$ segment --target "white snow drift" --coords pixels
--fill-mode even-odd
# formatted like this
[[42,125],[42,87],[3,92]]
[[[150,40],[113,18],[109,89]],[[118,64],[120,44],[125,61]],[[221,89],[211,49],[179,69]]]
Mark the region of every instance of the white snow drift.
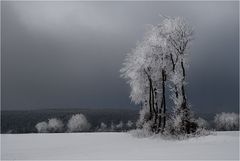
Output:
[[143,159],[147,160],[154,159],[159,160],[163,159],[190,160],[196,159],[205,160],[205,159],[212,160],[239,160],[239,132],[233,131],[231,132],[217,132],[216,135],[211,135],[202,137],[198,137],[180,141],[172,140],[164,140],[160,138],[136,138],[127,133],[59,133],[55,134],[51,133],[47,134],[2,134],[2,159],[6,160],[70,160],[75,159],[79,160],[84,159],[101,159],[105,160],[110,159],[133,159],[138,160]]

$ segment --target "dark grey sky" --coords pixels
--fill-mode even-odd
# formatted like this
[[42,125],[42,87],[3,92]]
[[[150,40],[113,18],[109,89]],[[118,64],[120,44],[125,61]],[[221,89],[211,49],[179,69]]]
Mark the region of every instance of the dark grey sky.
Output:
[[195,39],[192,46],[190,62],[188,73],[188,96],[194,110],[198,112],[238,111],[238,90],[239,70],[238,66],[239,56],[239,31],[238,2],[45,2],[1,2],[1,33],[2,89],[2,110],[19,109],[64,108],[99,107],[134,107],[128,96],[130,90],[125,81],[120,78],[119,73],[125,55],[135,47],[137,41],[142,39],[147,24],[158,24],[161,20],[159,14],[174,16],[185,16],[195,28]]

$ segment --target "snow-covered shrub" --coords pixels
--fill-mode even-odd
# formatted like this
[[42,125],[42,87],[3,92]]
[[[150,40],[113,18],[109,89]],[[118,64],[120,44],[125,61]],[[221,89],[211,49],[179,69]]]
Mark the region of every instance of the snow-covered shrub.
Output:
[[172,123],[172,127],[173,126],[171,130],[172,130],[171,133],[175,135],[184,135],[188,134],[195,133],[198,127],[197,123],[191,112],[187,112],[188,115],[186,117],[186,113],[182,112],[183,113],[178,114],[171,118]]
[[47,133],[48,131],[48,124],[44,121],[45,122],[40,122],[35,125],[36,130],[37,128],[38,133]]
[[239,130],[239,114],[235,113],[229,113],[221,112],[223,113],[216,114],[214,118],[214,121],[216,130],[228,130],[226,131],[235,130]]
[[174,123],[173,119],[169,118],[166,120],[166,125],[164,133],[164,135],[170,135],[174,134],[174,129],[175,131],[174,127]]
[[102,122],[100,126],[101,129],[106,129],[107,127],[107,125],[106,124]]
[[204,136],[208,135],[212,133],[212,131],[205,129],[207,128],[201,128],[201,127],[197,129],[195,133],[192,134],[192,136]]
[[207,129],[209,128],[209,123],[204,119],[200,117],[196,120],[196,122],[198,126],[198,128],[202,128]]
[[54,118],[50,119],[48,121],[48,131],[51,132],[62,132],[63,130],[64,125],[62,121],[58,119]]
[[128,121],[126,124],[128,128],[132,128],[133,126],[133,122],[129,120]]
[[120,121],[119,124],[116,125],[116,129],[121,130],[123,129],[123,121]]
[[144,129],[133,129],[135,130],[130,130],[129,133],[133,136],[139,138],[143,138],[153,136],[153,133],[151,131]]
[[7,131],[6,134],[10,134],[14,132],[14,130],[11,130],[11,129]]
[[150,115],[149,111],[146,106],[142,106],[144,107],[139,111],[139,118],[136,123],[137,128],[142,128],[143,124],[147,121]]
[[87,119],[86,118],[83,114],[76,114],[72,116],[69,120],[67,125],[68,129],[68,131],[72,132],[76,132],[85,131],[89,130],[91,126]]
[[173,131],[171,132],[174,132],[176,135],[177,133],[181,134],[181,128],[180,130],[182,120],[180,116],[178,115],[173,118],[173,123],[172,121],[173,125],[173,129],[172,127]]
[[145,125],[144,123],[141,129],[138,129],[140,128],[133,130],[129,131],[132,136],[140,138],[149,137],[153,135],[154,134],[151,130],[151,125],[150,127],[149,123],[145,123]]
[[190,127],[191,125],[190,129],[194,129],[194,131],[192,131],[188,134],[189,133],[183,133],[181,132],[179,127],[173,124],[176,123],[176,120],[170,119],[168,119],[166,123],[166,127],[164,133],[160,134],[161,138],[167,139],[182,140],[187,139],[192,137],[196,137],[205,136],[211,134],[211,130],[210,132],[206,127],[208,127],[208,126],[207,122],[203,121],[203,119],[196,119],[196,121],[193,117],[189,123]]
[[103,122],[101,122],[100,127],[98,130],[99,131],[106,131],[107,129],[107,125]]
[[[131,130],[130,133],[131,134],[135,137],[143,138],[144,137],[161,137],[162,139],[171,140],[182,140],[187,139],[193,137],[205,136],[210,134],[212,132],[206,129],[207,128],[198,127],[197,120],[195,120],[192,118],[190,123],[188,124],[195,127],[191,127],[190,129],[194,128],[194,133],[193,131],[190,133],[189,134],[181,132],[181,129],[179,125],[182,122],[180,121],[175,120],[174,121],[175,117],[167,117],[166,124],[164,131],[162,132],[157,133],[157,134],[151,131],[151,127],[152,125],[151,121],[149,121],[143,124],[142,128],[139,128],[135,130]],[[179,122],[178,123],[178,124],[175,123]]]
[[110,131],[114,131],[116,128],[115,124],[112,122],[111,121],[110,130]]

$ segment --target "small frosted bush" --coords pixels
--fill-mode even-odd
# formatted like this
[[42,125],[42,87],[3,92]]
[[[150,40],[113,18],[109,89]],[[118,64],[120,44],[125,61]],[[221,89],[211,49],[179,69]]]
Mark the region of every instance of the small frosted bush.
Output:
[[77,115],[73,115],[69,120],[67,125],[69,133],[70,132],[76,132],[85,131],[89,130],[91,125],[90,124],[86,118],[83,114],[75,114]]
[[107,129],[107,125],[103,122],[102,121],[98,130],[99,131],[106,131]]
[[214,121],[216,130],[239,130],[239,114],[233,113],[229,113],[221,112],[223,113],[217,114],[216,114],[215,118],[214,116]]
[[153,136],[154,133],[152,132],[150,127],[151,125],[151,123],[147,123],[149,122],[143,124],[141,129],[137,129],[133,130],[130,131],[130,134],[135,137],[141,138]]
[[139,112],[139,118],[136,123],[137,128],[141,128],[140,129],[142,128],[144,123],[147,121],[150,116],[150,114],[147,108],[148,107],[143,107]]
[[40,122],[35,125],[36,130],[37,128],[38,133],[47,133],[48,131],[48,124],[44,121],[45,122]]
[[100,128],[102,129],[106,129],[107,127],[107,125],[105,123],[101,122]]
[[133,122],[129,120],[126,124],[128,128],[134,127],[133,126]]
[[199,128],[205,128],[205,129],[209,128],[209,126],[208,122],[204,119],[199,117],[196,121],[197,124]]
[[116,127],[116,125],[112,122],[111,121],[110,130],[111,131],[115,131]]
[[48,122],[48,131],[51,132],[62,132],[63,130],[64,125],[61,120],[55,119],[57,118],[51,118],[53,119],[49,119]]
[[120,130],[122,130],[123,126],[123,122],[121,121],[120,120],[119,124],[116,125],[116,128]]

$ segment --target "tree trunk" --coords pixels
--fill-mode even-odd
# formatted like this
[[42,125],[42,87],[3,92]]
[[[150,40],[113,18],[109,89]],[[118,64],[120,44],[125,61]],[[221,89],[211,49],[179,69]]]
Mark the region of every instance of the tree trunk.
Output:
[[154,127],[154,132],[157,133],[158,129],[158,122],[157,124],[158,120],[158,109],[157,98],[157,94],[156,89],[155,87],[152,93],[154,95],[154,99],[153,103],[155,107],[154,108],[154,122],[153,129]]
[[[178,56],[174,62],[173,56],[174,55],[170,54],[170,58],[172,63],[172,72],[175,73],[175,69],[177,61],[178,61]],[[174,85],[175,91],[175,95],[177,99],[178,97],[178,92],[177,85]]]
[[178,90],[177,85],[174,85],[175,91],[175,95],[177,99],[178,97]]
[[161,82],[162,88],[161,103],[158,113],[158,123],[157,132],[160,132],[160,130],[162,134],[163,133],[165,128],[166,122],[166,108],[165,87],[166,75],[165,70],[162,69],[162,78]]
[[151,89],[152,85],[151,86],[152,83],[150,78],[149,81],[149,101],[148,99],[149,105],[149,120],[148,121],[152,119],[152,87]]
[[163,120],[161,131],[163,133],[165,129],[166,123],[166,107],[165,92],[165,87],[166,75],[165,70],[162,70],[162,103],[163,101],[162,106],[163,111],[162,112],[163,116],[162,114]]

